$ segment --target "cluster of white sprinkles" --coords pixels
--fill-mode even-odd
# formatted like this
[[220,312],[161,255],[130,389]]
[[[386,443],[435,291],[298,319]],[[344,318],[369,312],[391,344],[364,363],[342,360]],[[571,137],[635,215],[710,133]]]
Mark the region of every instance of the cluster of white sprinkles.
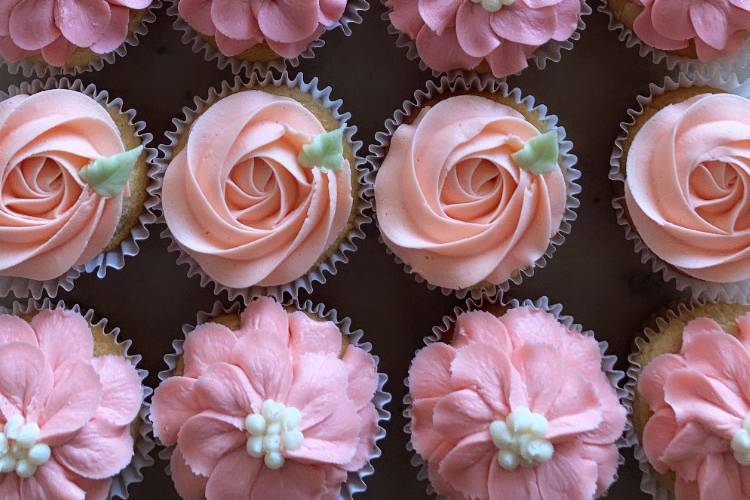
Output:
[[21,478],[30,478],[35,474],[38,468],[49,460],[51,453],[50,447],[46,444],[37,442],[41,432],[36,422],[29,422],[20,414],[15,414],[8,419],[0,434],[0,474],[15,473]]
[[249,414],[245,420],[245,426],[248,436],[246,450],[249,455],[256,458],[263,458],[265,465],[270,469],[280,469],[285,462],[283,451],[291,451],[301,448],[304,438],[303,434],[299,429],[302,416],[300,411],[296,408],[268,399],[263,402],[261,412]]

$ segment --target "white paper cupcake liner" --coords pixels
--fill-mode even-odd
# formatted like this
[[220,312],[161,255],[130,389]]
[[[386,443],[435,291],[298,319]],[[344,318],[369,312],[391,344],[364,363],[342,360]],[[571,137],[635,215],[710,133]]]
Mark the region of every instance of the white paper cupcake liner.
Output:
[[718,73],[727,76],[743,69],[750,68],[750,39],[746,40],[742,47],[736,54],[719,59],[709,63],[703,63],[699,60],[672,54],[648,45],[639,38],[632,29],[628,27],[616,18],[609,8],[607,0],[601,0],[597,10],[606,15],[609,19],[608,27],[610,31],[616,32],[619,40],[629,48],[636,47],[640,56],[649,59],[655,64],[664,63],[670,71],[707,76]]
[[[417,90],[411,100],[404,101],[402,108],[396,110],[393,116],[385,121],[384,130],[375,134],[375,142],[370,146],[367,160],[371,169],[366,176],[367,195],[374,205],[374,185],[377,173],[388,151],[392,135],[405,119],[420,109],[423,103],[445,94],[468,91],[489,92],[512,98],[515,103],[538,116],[540,123],[545,127],[541,132],[557,129],[559,148],[559,163],[565,179],[567,195],[565,212],[558,232],[552,237],[545,253],[530,267],[516,271],[510,278],[503,283],[489,287],[475,287],[457,290],[435,286],[414,271],[406,264],[386,245],[386,250],[407,273],[413,275],[417,282],[425,283],[429,290],[439,289],[444,296],[455,294],[460,300],[466,297],[480,298],[483,294],[493,295],[499,291],[507,291],[512,283],[518,285],[526,278],[532,277],[536,268],[544,268],[555,252],[557,247],[562,245],[571,230],[573,221],[577,219],[576,209],[581,205],[577,197],[582,190],[577,181],[582,174],[576,169],[577,157],[572,154],[573,143],[566,138],[565,129],[559,125],[557,116],[547,113],[547,106],[537,103],[533,96],[523,96],[520,89],[516,88],[511,89],[506,83],[497,80],[488,75],[467,74],[441,77],[438,81],[428,80],[425,89]],[[377,224],[377,206],[374,218]],[[384,242],[381,235],[379,241]]]
[[143,401],[139,415],[139,427],[134,446],[134,455],[130,464],[114,477],[110,488],[109,499],[127,499],[129,495],[128,488],[133,484],[141,482],[144,477],[141,469],[154,465],[154,459],[149,455],[155,446],[152,436],[152,424],[148,417],[150,406],[149,398],[154,390],[144,384],[149,372],[137,367],[142,359],[142,355],[129,353],[133,341],[119,339],[120,331],[118,327],[108,327],[109,320],[104,317],[99,317],[93,309],[85,309],[78,305],[66,305],[64,301],[54,301],[46,298],[41,302],[31,299],[26,302],[15,301],[9,310],[0,306],[0,314],[24,315],[47,309],[61,309],[70,310],[82,315],[87,322],[97,327],[101,327],[106,336],[111,337],[117,346],[122,346],[125,356],[135,369],[141,381],[143,394]]
[[661,85],[650,83],[648,95],[637,95],[637,106],[627,110],[628,119],[619,124],[620,132],[616,140],[610,159],[609,178],[615,183],[616,193],[612,203],[615,210],[618,224],[624,227],[626,240],[633,241],[635,250],[640,256],[641,262],[650,263],[653,273],[661,275],[665,282],[674,281],[678,290],[689,290],[693,297],[714,301],[747,302],[750,298],[750,280],[732,283],[714,283],[698,279],[681,272],[658,257],[648,248],[628,219],[624,190],[626,178],[620,168],[624,153],[624,147],[632,127],[643,113],[645,108],[655,97],[676,89],[697,86],[710,86],[750,98],[750,79],[740,85],[735,75],[726,75],[716,72],[711,76],[697,75],[689,76],[682,72],[674,79],[667,77]]
[[[432,334],[424,337],[423,341],[426,346],[436,342],[441,342],[444,336],[450,332],[460,315],[467,311],[481,310],[490,305],[498,304],[509,309],[528,306],[551,313],[561,323],[568,328],[587,337],[596,338],[593,331],[583,329],[582,325],[575,323],[571,316],[563,315],[563,308],[561,304],[551,304],[545,295],[535,300],[525,299],[521,301],[516,299],[504,300],[500,294],[494,295],[484,294],[475,298],[468,298],[462,306],[455,306],[451,315],[443,316],[442,324],[433,327]],[[411,464],[418,469],[417,479],[427,481],[426,491],[428,495],[436,495],[441,500],[448,500],[437,494],[429,481],[428,464],[416,451],[411,441],[411,413],[412,401],[409,391],[409,377],[404,380],[407,391],[403,399],[404,406],[403,415],[408,422],[404,427],[404,431],[410,438],[405,448],[412,454]],[[599,340],[598,345],[602,356],[601,369],[616,392],[619,400],[625,407],[627,395],[626,390],[621,387],[621,382],[625,377],[625,373],[614,368],[617,361],[616,355],[607,355],[608,342]],[[618,449],[629,448],[632,444],[628,437],[632,434],[632,426],[629,419],[626,422],[624,434],[615,443]],[[620,452],[618,459],[618,469],[625,463],[625,459]],[[612,483],[616,484],[618,477],[616,473]]]
[[[179,15],[178,6],[180,0],[165,0],[169,5],[167,9],[167,14],[174,18],[173,28],[182,33],[181,38],[182,43],[190,47],[193,53],[202,54],[207,62],[215,61],[220,70],[229,66],[233,74],[237,75],[242,73],[246,75],[256,71],[262,73],[273,69],[279,72],[286,70],[288,64],[293,68],[298,67],[302,59],[313,59],[316,51],[325,45],[325,41],[322,37],[314,41],[297,57],[290,59],[279,58],[268,62],[254,62],[224,55],[216,47],[209,43]],[[335,24],[327,28],[326,32],[341,29],[346,36],[351,36],[352,26],[363,23],[362,15],[371,7],[367,0],[348,0],[345,11],[341,19]]]
[[319,88],[317,77],[307,82],[300,72],[292,78],[285,72],[276,77],[271,71],[262,75],[251,73],[248,81],[236,76],[232,84],[223,81],[220,88],[210,88],[206,98],[195,98],[193,106],[183,108],[181,117],[173,119],[174,130],[166,133],[167,143],[160,146],[161,156],[157,161],[160,172],[160,182],[173,157],[173,152],[182,135],[196,118],[219,100],[246,87],[259,87],[268,86],[296,88],[306,93],[323,105],[344,128],[345,135],[357,162],[352,174],[357,176],[360,192],[354,197],[356,206],[351,230],[343,239],[337,250],[306,274],[287,284],[267,287],[257,286],[241,289],[224,286],[206,274],[195,260],[180,248],[167,227],[161,234],[161,238],[169,240],[169,251],[178,253],[177,265],[188,264],[188,277],[199,276],[202,288],[212,284],[216,295],[226,292],[230,301],[240,296],[246,302],[256,296],[271,296],[279,300],[296,298],[300,290],[310,293],[315,283],[325,284],[329,276],[337,275],[337,265],[348,263],[349,255],[357,250],[356,240],[365,239],[364,226],[373,221],[367,213],[372,207],[370,196],[372,190],[366,177],[368,170],[365,166],[366,162],[358,153],[363,146],[362,142],[354,138],[358,128],[348,123],[351,117],[350,113],[341,111],[343,100],[331,100],[331,87]]
[[13,63],[5,61],[0,56],[0,68],[4,67],[12,74],[22,73],[25,78],[67,75],[71,76],[94,71],[99,71],[106,65],[114,63],[118,57],[123,58],[127,55],[128,47],[135,47],[139,45],[141,37],[145,36],[149,30],[149,25],[155,22],[157,18],[157,12],[162,6],[162,0],[153,0],[151,6],[147,8],[143,18],[136,28],[129,32],[124,42],[114,51],[101,55],[85,65],[79,66],[54,67],[41,60],[37,61],[26,59]]
[[[562,59],[563,51],[571,51],[574,47],[574,43],[579,40],[586,27],[584,17],[593,13],[592,9],[585,0],[580,0],[581,9],[576,30],[566,41],[560,41],[552,40],[537,48],[533,54],[527,59],[529,66],[534,65],[540,70],[544,70],[548,62],[557,63]],[[386,0],[380,0],[386,10],[381,16],[382,20],[387,23],[387,33],[396,36],[396,46],[405,49],[407,59],[411,61],[417,61],[420,69],[424,71],[430,71],[435,79],[445,74],[451,76],[460,75],[471,70],[461,70],[441,71],[433,70],[426,65],[420,57],[415,42],[406,34],[397,29],[390,20],[391,8],[386,4]],[[514,74],[520,74],[529,68],[525,69]],[[507,75],[504,79],[513,75]],[[489,76],[493,76],[490,71]]]
[[157,218],[153,210],[159,203],[158,198],[161,182],[158,167],[154,164],[159,151],[155,148],[147,146],[154,140],[152,134],[146,131],[146,124],[142,121],[136,121],[136,111],[132,109],[124,109],[124,104],[121,98],[111,98],[106,90],[98,90],[94,84],[85,84],[80,80],[71,80],[65,77],[59,79],[53,78],[23,82],[18,86],[11,86],[6,92],[0,92],[0,101],[21,94],[32,94],[51,89],[68,89],[82,93],[95,100],[108,109],[128,117],[130,125],[145,148],[146,162],[149,169],[147,173],[149,180],[146,199],[142,211],[129,236],[115,249],[101,253],[84,264],[74,267],[56,279],[41,281],[9,276],[0,276],[0,298],[12,294],[18,298],[32,297],[39,300],[44,294],[54,298],[60,289],[71,291],[75,280],[83,273],[95,273],[100,280],[105,277],[108,269],[121,270],[125,264],[125,258],[137,255],[139,251],[139,242],[149,237],[148,225],[156,222]]
[[[385,438],[386,432],[382,425],[390,420],[392,414],[384,408],[391,402],[391,394],[385,391],[384,387],[388,379],[386,374],[378,373],[378,387],[373,399],[374,404],[378,414],[378,426],[373,442],[373,447],[368,456],[368,460],[363,468],[355,472],[348,473],[347,481],[343,483],[337,500],[350,500],[354,494],[361,493],[366,490],[365,478],[372,475],[374,471],[372,461],[380,457],[382,453],[376,442]],[[172,341],[174,352],[163,357],[167,366],[166,370],[159,372],[158,376],[160,383],[175,375],[178,362],[183,355],[183,345],[186,338],[197,326],[223,314],[239,314],[243,309],[239,302],[235,302],[228,306],[217,300],[210,311],[202,311],[197,314],[196,325],[185,324],[182,328],[183,338]],[[310,299],[301,304],[295,300],[288,304],[295,308],[324,320],[333,322],[347,339],[350,345],[359,348],[368,353],[372,352],[372,343],[363,340],[364,332],[359,329],[352,331],[351,319],[347,317],[340,318],[336,309],[327,309],[324,304],[314,304]],[[170,461],[174,447],[162,449],[159,453],[159,458],[165,461]],[[373,355],[375,362],[379,367],[379,356]],[[169,465],[165,472],[171,476]]]

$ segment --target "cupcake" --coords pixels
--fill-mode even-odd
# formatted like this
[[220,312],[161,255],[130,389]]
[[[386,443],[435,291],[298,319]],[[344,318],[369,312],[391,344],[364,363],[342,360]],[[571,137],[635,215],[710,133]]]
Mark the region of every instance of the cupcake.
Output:
[[147,373],[134,367],[141,358],[127,354],[129,343],[118,342],[116,330],[108,331],[105,321],[93,322],[93,310],[82,316],[77,307],[72,310],[30,303],[28,307],[15,306],[13,314],[0,314],[0,477],[0,495],[3,499],[20,500],[39,498],[128,498],[127,485],[141,480],[140,468],[153,464],[147,453],[154,447],[148,438],[150,427],[139,418],[144,399],[150,392],[141,385]]
[[655,271],[661,272],[667,280],[675,279],[679,288],[691,287],[694,295],[714,299],[720,296],[742,299],[750,288],[750,193],[744,187],[750,180],[747,164],[750,159],[750,100],[709,84],[691,83],[684,79],[679,85],[668,79],[665,90],[655,89],[651,97],[639,100],[643,108],[628,112],[634,120],[623,125],[624,131],[616,144],[610,177],[616,181],[618,193],[614,203],[629,239],[634,239],[644,261],[651,260]]
[[534,0],[450,0],[443,2],[431,2],[423,0],[384,0],[385,5],[390,9],[385,18],[391,22],[391,31],[399,34],[398,45],[408,47],[410,59],[418,57],[425,66],[437,73],[459,70],[474,70],[501,78],[519,73],[527,67],[529,59],[533,59],[539,69],[543,69],[548,60],[559,62],[562,50],[570,50],[585,26],[581,18],[592,12],[584,0],[549,0],[542,2]]
[[162,382],[154,393],[151,416],[157,438],[166,446],[172,447],[170,467],[176,490],[184,498],[205,498],[209,500],[228,498],[297,499],[337,498],[340,492],[364,491],[363,476],[373,473],[369,460],[380,455],[374,442],[385,435],[377,421],[386,417],[383,406],[389,397],[381,390],[386,378],[377,374],[377,359],[368,353],[369,345],[358,345],[359,334],[349,335],[347,319],[339,323],[334,313],[324,314],[321,306],[314,310],[309,302],[302,310],[292,307],[285,308],[268,297],[252,301],[243,312],[214,310],[216,314],[187,334],[184,343],[175,343],[178,353],[166,358],[171,370],[160,375]]
[[359,228],[367,219],[361,212],[369,205],[360,195],[357,151],[361,144],[351,139],[357,128],[347,126],[348,115],[339,114],[340,101],[331,102],[328,98],[329,89],[321,91],[298,76],[291,82],[286,75],[275,81],[269,73],[264,80],[244,83],[238,78],[231,89],[225,82],[219,94],[212,89],[206,101],[198,101],[196,110],[185,110],[186,119],[175,122],[178,128],[171,145],[164,148],[162,203],[169,236],[183,255],[178,262],[190,262],[189,274],[201,273],[203,285],[210,281],[216,283],[216,291],[227,290],[231,298],[241,295],[247,298],[254,295],[296,296],[298,288],[311,289],[313,281],[325,282],[324,272],[334,274],[336,262],[347,260],[343,253],[357,248],[351,239],[365,237]]
[[160,1],[144,0],[94,0],[86,2],[78,2],[63,0],[50,0],[43,2],[23,0],[4,0],[0,10],[0,56],[14,74],[20,68],[28,78],[33,72],[42,77],[46,72],[72,74],[102,68],[105,63],[113,63],[116,55],[124,56],[128,45],[138,45],[138,36],[147,33],[146,24],[157,19],[151,10],[160,5]]
[[273,66],[283,70],[285,60],[290,60],[295,67],[300,57],[312,57],[314,49],[325,45],[321,38],[326,31],[341,27],[347,35],[352,34],[348,24],[362,22],[361,12],[370,8],[366,0],[331,0],[284,2],[254,2],[250,0],[241,0],[230,2],[219,0],[171,0],[172,4],[167,13],[177,18],[173,26],[184,33],[183,42],[192,44],[194,52],[202,51],[207,61],[216,59],[221,69],[230,64],[235,74],[244,69]]
[[417,352],[409,370],[406,417],[410,418],[411,447],[418,453],[417,463],[423,462],[432,487],[437,494],[452,500],[548,498],[558,500],[577,500],[599,498],[615,481],[619,461],[618,447],[625,425],[626,410],[620,403],[617,384],[623,374],[612,371],[615,357],[602,355],[606,344],[598,344],[590,332],[586,334],[568,318],[559,318],[550,312],[544,299],[536,304],[527,301],[508,305],[479,305],[483,309],[458,314],[457,318],[445,319],[446,328],[435,328],[436,337],[426,339],[427,347]]
[[750,47],[747,42],[750,35],[750,4],[741,0],[729,0],[725,2],[713,2],[709,0],[695,0],[687,2],[683,0],[602,0],[602,10],[610,16],[610,28],[623,32],[622,38],[629,45],[641,45],[641,56],[650,53],[656,64],[665,59],[670,70],[678,66],[683,70],[697,69],[701,70],[719,68],[726,70],[738,65],[747,65]]
[[747,389],[750,366],[750,307],[723,303],[696,303],[691,305],[682,304],[654,322],[645,331],[645,338],[636,342],[637,350],[630,357],[631,367],[628,373],[631,378],[628,388],[632,401],[632,420],[636,439],[636,455],[644,472],[643,489],[657,498],[711,500],[715,499],[738,500],[750,497],[750,417],[750,395]]
[[510,91],[504,84],[478,79],[449,81],[445,78],[437,84],[430,83],[426,92],[420,92],[386,123],[387,134],[378,134],[379,145],[372,148],[371,162],[377,171],[374,190],[378,222],[382,238],[390,250],[414,273],[433,287],[440,287],[446,292],[459,291],[459,296],[507,286],[509,280],[519,284],[523,274],[532,275],[534,266],[542,266],[570,229],[579,188],[574,182],[579,173],[573,168],[576,158],[568,153],[572,146],[554,116],[547,116],[545,106],[533,107],[533,98],[523,98],[517,89]]
[[139,249],[135,240],[147,238],[145,224],[154,221],[149,206],[154,203],[149,198],[149,159],[154,153],[143,149],[152,136],[141,133],[146,124],[133,122],[135,112],[123,110],[120,99],[110,101],[106,92],[98,93],[93,86],[84,87],[80,81],[71,83],[64,79],[22,85],[20,89],[12,88],[11,95],[0,102],[0,296],[12,291],[18,296],[40,295],[43,289],[53,296],[60,286],[70,290],[74,278],[83,270],[96,270],[102,278],[108,267],[122,268],[124,255],[135,255]]

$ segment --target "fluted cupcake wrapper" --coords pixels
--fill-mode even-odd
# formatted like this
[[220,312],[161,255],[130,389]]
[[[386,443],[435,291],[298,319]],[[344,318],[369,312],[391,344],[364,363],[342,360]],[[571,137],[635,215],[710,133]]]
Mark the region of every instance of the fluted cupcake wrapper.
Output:
[[649,249],[629,220],[624,193],[626,177],[621,168],[625,145],[628,140],[631,128],[655,97],[677,89],[698,86],[710,86],[750,98],[750,79],[741,85],[735,75],[726,75],[716,72],[710,76],[681,73],[674,78],[666,77],[661,85],[650,83],[648,95],[637,95],[637,105],[627,110],[628,119],[619,124],[620,131],[610,157],[609,178],[615,183],[616,191],[612,204],[615,210],[618,224],[624,228],[626,240],[633,241],[635,251],[640,257],[642,263],[649,263],[654,273],[659,275],[667,282],[674,281],[678,290],[689,290],[693,298],[698,298],[714,301],[747,302],[750,298],[750,280],[732,283],[717,283],[705,281],[688,275],[667,263]]
[[127,499],[129,495],[128,489],[131,485],[143,481],[143,469],[154,465],[154,459],[149,455],[155,446],[152,423],[148,417],[150,408],[150,397],[153,392],[151,388],[145,385],[145,380],[148,376],[148,371],[137,367],[143,359],[141,355],[131,353],[132,341],[128,339],[121,340],[119,327],[108,327],[109,321],[106,317],[101,317],[92,309],[86,309],[77,304],[68,305],[63,301],[53,301],[46,297],[42,302],[31,299],[25,302],[15,301],[9,310],[0,306],[0,314],[24,315],[48,309],[54,310],[59,309],[70,310],[82,315],[89,324],[101,328],[105,335],[111,338],[117,345],[122,347],[126,358],[136,370],[142,385],[143,401],[138,417],[139,426],[138,431],[134,444],[134,455],[129,465],[113,477],[108,499]]
[[[190,47],[193,53],[201,54],[208,63],[214,61],[220,70],[229,66],[233,74],[237,75],[242,74],[248,75],[253,72],[263,73],[270,70],[281,72],[287,70],[287,65],[297,69],[302,59],[313,59],[317,50],[325,46],[325,41],[322,37],[315,40],[297,57],[290,59],[279,58],[265,62],[255,62],[224,55],[186,22],[179,14],[178,7],[180,0],[165,0],[169,5],[167,9],[167,14],[174,18],[173,28],[182,33],[181,38],[182,43]],[[370,3],[366,0],[348,0],[345,11],[341,19],[335,24],[327,28],[324,33],[341,29],[346,37],[351,36],[353,26],[363,22],[362,14],[370,9]]]
[[11,97],[21,94],[33,94],[50,89],[66,89],[79,92],[95,100],[109,110],[125,116],[144,148],[148,170],[149,183],[147,187],[147,195],[141,212],[128,237],[124,239],[117,248],[100,254],[84,264],[75,266],[56,279],[41,281],[18,277],[0,276],[0,298],[12,294],[18,298],[32,297],[39,300],[44,294],[54,299],[60,289],[71,291],[77,278],[84,273],[96,273],[98,278],[106,278],[107,269],[121,270],[125,264],[125,258],[137,255],[140,251],[139,242],[148,238],[150,233],[147,226],[155,222],[157,218],[153,210],[159,203],[158,197],[161,181],[158,167],[154,164],[159,151],[154,147],[147,147],[153,140],[152,134],[146,131],[146,122],[136,120],[136,111],[132,109],[125,109],[122,98],[111,98],[107,90],[98,90],[94,84],[85,84],[79,79],[71,80],[66,77],[58,78],[51,77],[45,80],[35,80],[12,86],[7,90],[0,93],[0,102]]
[[[539,70],[543,70],[549,62],[556,63],[561,61],[564,51],[573,50],[575,42],[579,40],[586,27],[584,17],[592,14],[593,10],[588,4],[586,0],[580,0],[581,9],[576,30],[566,41],[551,40],[545,44],[538,47],[528,59],[529,67],[533,63]],[[381,19],[387,24],[387,33],[396,36],[396,46],[406,50],[406,58],[410,61],[417,61],[420,69],[424,71],[430,71],[435,78],[445,75],[452,76],[459,75],[469,70],[436,71],[428,67],[420,57],[416,46],[416,42],[395,27],[390,20],[391,8],[386,4],[387,0],[380,0],[386,11],[381,15]],[[520,74],[529,68],[524,69],[515,74]],[[515,75],[506,75],[502,79]],[[491,72],[487,76],[493,76]]]
[[[559,153],[559,165],[563,173],[566,185],[566,205],[559,231],[550,239],[550,243],[544,254],[532,265],[523,269],[516,270],[512,276],[503,283],[491,286],[466,288],[457,290],[436,286],[414,271],[405,263],[386,245],[386,252],[394,257],[396,263],[403,266],[404,272],[413,276],[417,282],[423,283],[431,290],[439,289],[444,296],[454,295],[460,299],[470,296],[477,299],[485,294],[492,295],[509,289],[511,283],[518,285],[526,278],[532,277],[536,268],[544,268],[555,252],[557,247],[562,245],[572,228],[572,224],[577,218],[576,210],[580,205],[578,198],[581,188],[577,181],[582,174],[576,169],[577,157],[572,154],[573,143],[566,138],[565,128],[558,125],[557,115],[548,114],[546,105],[536,103],[535,97],[523,95],[519,88],[511,88],[504,82],[499,81],[488,75],[481,76],[472,73],[443,76],[437,81],[429,80],[424,88],[416,91],[411,100],[406,100],[400,109],[396,110],[393,116],[385,121],[384,130],[375,134],[375,141],[369,148],[370,153],[367,158],[370,169],[366,177],[367,196],[375,205],[374,192],[374,184],[379,169],[388,152],[392,136],[405,119],[421,109],[422,104],[447,94],[470,91],[493,93],[512,98],[515,104],[536,115],[544,128],[541,133],[556,129],[558,135]],[[377,207],[375,207],[374,218],[377,225]],[[379,235],[379,242],[384,243],[383,237]]]
[[[543,296],[535,300],[527,299],[522,300],[512,299],[504,299],[502,294],[485,294],[476,297],[468,298],[462,306],[455,306],[452,314],[443,316],[441,324],[434,326],[431,334],[422,338],[425,346],[441,341],[451,331],[460,315],[468,311],[481,310],[488,306],[498,304],[509,309],[520,307],[533,307],[551,313],[562,325],[587,337],[596,338],[593,331],[583,329],[582,325],[575,323],[571,316],[563,315],[563,308],[561,304],[551,304],[547,297]],[[417,478],[428,482],[426,490],[428,495],[437,495],[429,480],[428,463],[416,451],[411,441],[411,417],[412,399],[409,392],[409,377],[404,380],[407,391],[403,399],[404,408],[403,415],[408,422],[404,427],[404,431],[410,438],[406,446],[407,451],[412,453],[411,464],[418,469]],[[625,377],[625,372],[614,369],[618,358],[614,355],[607,355],[608,343],[604,341],[597,341],[602,357],[601,368],[616,393],[623,407],[629,394],[621,387],[621,383]],[[633,445],[629,438],[632,433],[632,425],[628,419],[625,426],[625,431],[622,437],[615,443],[618,449],[628,448]],[[620,452],[618,459],[618,468],[625,463],[625,459]],[[612,484],[618,480],[616,474]],[[445,497],[438,495],[439,499],[443,500]]]
[[0,68],[4,67],[13,75],[20,73],[26,78],[43,78],[49,76],[61,76],[65,75],[72,76],[94,71],[100,71],[106,65],[115,63],[118,57],[123,59],[126,55],[129,47],[137,47],[140,42],[140,38],[148,34],[150,24],[154,23],[157,18],[157,12],[162,6],[162,0],[153,0],[152,4],[146,9],[144,16],[134,30],[130,30],[124,42],[112,52],[100,55],[84,65],[56,67],[48,64],[39,56],[39,60],[24,59],[13,63],[5,61],[0,55]]
[[308,82],[302,74],[298,73],[292,78],[285,72],[278,76],[269,71],[262,75],[252,72],[247,80],[237,76],[232,83],[224,81],[219,88],[210,88],[206,98],[194,98],[193,106],[183,108],[181,117],[172,119],[175,129],[166,133],[167,143],[159,146],[162,154],[158,160],[160,183],[173,157],[174,149],[183,133],[188,132],[193,121],[206,110],[221,99],[246,87],[259,87],[268,86],[296,88],[309,95],[325,107],[344,128],[344,133],[357,162],[352,172],[358,181],[359,193],[353,193],[354,203],[353,207],[354,215],[350,230],[341,241],[337,249],[304,275],[289,283],[276,286],[256,286],[240,289],[228,287],[211,278],[191,256],[181,249],[168,228],[161,233],[161,237],[170,241],[168,251],[178,253],[177,265],[188,264],[188,277],[199,276],[201,287],[211,284],[216,295],[226,292],[231,301],[240,296],[246,303],[254,297],[271,296],[279,300],[296,299],[301,289],[310,293],[315,283],[325,284],[329,276],[337,275],[337,265],[349,262],[349,254],[357,250],[357,241],[365,238],[364,226],[373,221],[368,214],[372,207],[371,195],[372,189],[366,176],[368,170],[365,166],[366,161],[358,154],[364,143],[354,138],[358,127],[348,124],[351,113],[341,111],[343,100],[331,100],[331,87],[319,88],[317,76]]
[[750,69],[750,39],[748,39],[737,53],[709,63],[704,63],[699,60],[672,54],[649,45],[640,39],[633,30],[617,19],[609,8],[608,0],[599,0],[600,4],[596,9],[607,16],[609,20],[608,29],[613,32],[617,33],[618,39],[629,48],[635,47],[641,57],[649,59],[655,64],[664,63],[670,72],[707,76],[718,73],[727,76],[734,74],[742,70]]
[[[350,500],[355,494],[364,492],[367,487],[364,479],[374,474],[374,468],[371,462],[380,457],[382,453],[376,442],[385,438],[386,432],[382,425],[390,420],[392,414],[384,408],[390,403],[392,398],[391,394],[385,391],[384,387],[388,379],[388,375],[378,372],[378,385],[373,401],[378,414],[378,426],[366,464],[358,471],[348,473],[347,481],[342,485],[338,500]],[[172,341],[174,352],[163,356],[167,369],[158,373],[160,383],[176,374],[176,367],[184,352],[183,345],[186,338],[198,325],[208,322],[213,318],[223,314],[238,314],[243,310],[240,302],[234,302],[228,306],[217,300],[209,311],[202,311],[198,313],[195,325],[185,324],[182,328],[182,338]],[[314,304],[310,299],[301,304],[296,299],[286,304],[323,320],[333,322],[352,346],[357,347],[368,353],[372,352],[372,344],[363,339],[364,333],[361,329],[352,330],[351,319],[347,317],[340,317],[336,309],[327,309],[324,304]],[[162,460],[169,461],[175,448],[171,447],[160,451],[159,456]],[[373,355],[377,366],[379,364],[379,356]],[[166,471],[171,476],[168,465]]]

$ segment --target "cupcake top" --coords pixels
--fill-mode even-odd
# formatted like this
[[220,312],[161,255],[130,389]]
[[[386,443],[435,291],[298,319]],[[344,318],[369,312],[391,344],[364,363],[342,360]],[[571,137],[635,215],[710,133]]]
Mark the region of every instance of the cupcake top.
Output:
[[649,111],[627,150],[625,197],[629,216],[642,240],[661,259],[689,275],[706,281],[726,283],[750,279],[750,192],[747,188],[750,183],[750,100],[740,96],[724,93],[702,93],[685,99],[674,99],[667,94],[653,104],[664,101],[667,105],[654,113]]
[[390,16],[391,24],[414,41],[420,57],[427,66],[436,71],[448,71],[458,69],[488,68],[496,77],[500,78],[517,73],[528,66],[527,59],[541,46],[551,41],[565,41],[576,31],[581,10],[580,0],[448,0],[440,2],[425,0],[387,0],[387,4],[391,9]]
[[431,284],[451,289],[461,289],[505,282],[517,271],[530,266],[545,253],[553,236],[558,232],[565,211],[566,183],[558,161],[558,141],[556,129],[544,134],[522,114],[509,106],[478,95],[462,95],[449,97],[434,104],[423,106],[411,123],[401,124],[392,136],[389,149],[378,171],[375,188],[378,221],[384,241],[396,255]]
[[13,0],[3,0],[0,10],[0,53],[6,61],[15,62],[32,56],[41,55],[45,62],[53,66],[65,66],[78,48],[88,49],[97,54],[106,54],[112,52],[125,42],[129,29],[129,24],[136,11],[148,8],[153,0],[91,0],[84,2],[69,0],[47,0],[43,1]]
[[710,0],[630,0],[643,8],[633,22],[633,30],[641,40],[656,48],[667,51],[682,51],[686,49],[702,62],[707,63],[736,53],[750,34],[750,3],[746,0],[729,0],[718,2]]
[[0,497],[7,499],[32,498],[82,498],[103,499],[108,497],[112,479],[130,463],[134,452],[134,441],[130,429],[141,407],[143,396],[140,378],[129,360],[120,354],[106,354],[95,356],[95,341],[89,324],[79,313],[57,309],[41,311],[29,321],[13,315],[0,315]]
[[625,414],[615,390],[602,370],[602,356],[596,340],[565,327],[550,313],[531,307],[516,307],[499,317],[484,311],[466,312],[457,318],[450,343],[434,342],[418,352],[410,368],[408,381],[411,400],[411,430],[413,447],[427,462],[431,483],[438,493],[452,499],[553,498],[559,500],[579,500],[601,496],[614,481],[618,462],[616,442],[624,431]]
[[92,98],[72,90],[55,89],[28,95],[18,95],[0,102],[0,275],[42,280],[57,278],[75,266],[84,264],[105,249],[113,238],[123,211],[123,197],[129,193],[128,180],[142,152],[142,146],[126,153],[120,130],[106,109]]
[[[328,132],[316,114],[296,99],[257,90],[236,92],[221,99],[202,114],[183,135],[179,150],[166,170],[162,198],[165,219],[174,238],[182,249],[195,259],[204,271],[217,282],[232,288],[281,285],[294,281],[313,268],[339,239],[351,216],[353,201],[352,155],[341,129]],[[312,100],[309,106],[320,106],[321,116],[328,111]]]
[[660,474],[674,473],[674,489],[677,499],[715,499],[740,500],[750,497],[750,410],[750,394],[747,383],[750,378],[750,314],[742,314],[729,324],[737,336],[729,335],[715,320],[708,317],[700,317],[689,322],[683,329],[680,352],[663,354],[656,357],[643,368],[638,383],[639,396],[645,398],[652,413],[645,425],[642,435],[642,445],[652,467]]
[[236,56],[259,44],[265,44],[279,56],[286,58],[294,58],[300,55],[312,42],[320,37],[326,29],[335,26],[343,16],[348,0],[311,0],[276,2],[263,2],[256,0],[179,0],[178,8],[181,17],[194,29],[203,35],[214,38],[217,47],[221,53],[227,56]]
[[241,315],[239,329],[233,330],[219,323],[203,323],[187,336],[178,376],[169,377],[155,390],[152,409],[155,435],[167,446],[175,446],[171,461],[171,470],[177,491],[184,498],[263,498],[314,499],[335,498],[348,473],[363,468],[374,445],[378,415],[372,401],[378,385],[375,359],[360,348],[350,345],[333,322],[315,319],[300,311],[288,312],[270,298],[261,298],[251,303]]

